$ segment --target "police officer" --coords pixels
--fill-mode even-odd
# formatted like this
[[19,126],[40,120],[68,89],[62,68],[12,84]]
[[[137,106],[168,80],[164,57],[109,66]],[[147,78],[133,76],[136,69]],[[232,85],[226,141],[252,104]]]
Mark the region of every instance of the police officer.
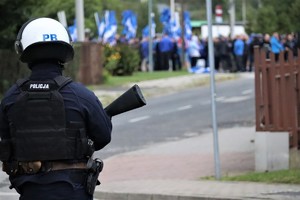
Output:
[[17,36],[15,47],[21,61],[28,64],[32,74],[27,78],[20,80],[7,91],[1,102],[0,119],[0,158],[3,163],[3,169],[9,176],[11,187],[16,189],[22,200],[34,200],[38,199],[49,200],[71,199],[78,200],[93,199],[93,193],[101,168],[101,162],[92,158],[93,152],[101,149],[109,143],[111,139],[112,124],[101,103],[95,95],[81,84],[74,82],[70,79],[62,76],[63,64],[73,59],[74,53],[70,37],[64,26],[57,21],[49,18],[38,18],[26,22],[21,28]]

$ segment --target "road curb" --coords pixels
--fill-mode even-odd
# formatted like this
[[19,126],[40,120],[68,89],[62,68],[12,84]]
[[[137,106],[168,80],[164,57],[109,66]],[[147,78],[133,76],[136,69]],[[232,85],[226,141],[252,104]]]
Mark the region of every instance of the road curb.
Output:
[[129,193],[118,193],[100,192],[95,192],[95,193],[94,197],[98,200],[241,200],[244,198],[237,198],[211,197],[203,195],[202,197],[196,196],[187,196],[173,195],[153,194],[149,194]]

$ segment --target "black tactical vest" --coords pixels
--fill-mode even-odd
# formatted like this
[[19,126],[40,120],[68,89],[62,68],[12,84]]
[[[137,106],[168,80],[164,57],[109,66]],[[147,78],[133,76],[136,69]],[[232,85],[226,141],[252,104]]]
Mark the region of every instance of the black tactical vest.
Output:
[[87,138],[84,123],[76,122],[67,122],[66,120],[64,103],[63,98],[59,91],[63,87],[72,81],[71,79],[62,76],[58,76],[54,80],[40,81],[34,81],[27,79],[18,80],[17,84],[21,91],[15,103],[11,108],[8,117],[10,124],[11,135],[9,159],[12,159],[18,161],[42,161],[65,160],[76,160],[85,159],[91,156],[94,151],[92,141]]

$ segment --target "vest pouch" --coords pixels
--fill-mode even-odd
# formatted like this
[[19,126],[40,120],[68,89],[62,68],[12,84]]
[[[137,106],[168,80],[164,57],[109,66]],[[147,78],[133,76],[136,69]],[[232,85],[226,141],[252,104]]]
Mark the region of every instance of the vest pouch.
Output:
[[61,131],[57,131],[53,132],[49,131],[45,131],[44,133],[39,132],[38,134],[33,135],[29,133],[22,133],[24,134],[17,133],[18,137],[13,139],[13,144],[15,148],[14,151],[14,157],[16,157],[18,161],[36,161],[57,160],[74,159],[74,155],[76,143],[76,138],[68,138],[63,130]]
[[86,130],[83,122],[76,122],[72,121],[68,123],[68,127],[66,131],[68,136],[73,138],[76,139],[75,150],[75,157],[78,159],[87,158],[91,157],[95,150],[93,141],[87,137]]

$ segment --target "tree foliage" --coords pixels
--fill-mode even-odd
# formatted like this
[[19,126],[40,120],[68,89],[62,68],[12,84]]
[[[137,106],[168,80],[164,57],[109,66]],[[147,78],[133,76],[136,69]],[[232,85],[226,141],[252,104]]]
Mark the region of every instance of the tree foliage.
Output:
[[42,1],[33,0],[29,0],[25,1],[21,0],[1,0],[0,3],[0,19],[1,17],[0,24],[0,48],[13,48],[13,44],[16,37],[17,33],[23,22],[28,20],[35,9],[40,3]]
[[294,28],[293,28],[295,32],[300,32],[300,19],[299,21],[300,17],[300,0],[296,0],[298,1],[293,2],[291,6],[291,11],[292,15],[290,19],[291,19],[291,23],[292,23]]
[[[57,12],[63,10],[66,12],[67,21],[69,25],[73,24],[75,16],[75,0],[69,0],[0,0],[0,49],[7,48],[13,48],[13,44],[17,33],[22,24],[31,18],[44,16],[47,17],[57,18]],[[280,33],[285,33],[295,31],[300,31],[300,0],[246,0],[247,16],[247,27],[248,32],[270,33],[276,31]],[[97,32],[94,16],[94,12],[98,12],[101,16],[104,10],[109,9],[116,11],[119,26],[118,30],[119,34],[122,30],[121,21],[122,10],[130,9],[136,12],[138,16],[138,34],[141,35],[141,31],[148,23],[148,5],[147,1],[143,3],[138,0],[84,0],[85,27],[90,29],[95,36]],[[192,20],[206,20],[206,0],[175,0],[176,3],[183,2],[185,10],[190,11]],[[216,5],[221,4],[223,8],[223,22],[229,22],[228,6],[229,0],[212,0],[212,6],[213,12]],[[153,0],[153,11],[155,14],[155,20],[157,28],[157,32],[161,31],[162,26],[159,20],[160,15],[156,6],[159,3],[169,4],[170,0]],[[236,21],[242,21],[242,0],[236,1]]]
[[[285,1],[279,0],[253,0],[247,4],[248,8],[247,11],[250,11],[250,15],[248,15],[247,19],[248,23],[248,27],[247,27],[250,32],[271,33],[276,31],[283,34],[292,32],[299,31],[300,24],[298,18],[299,20],[300,15],[299,11],[300,7],[300,0],[283,0]],[[260,1],[261,5],[258,4]]]
[[257,19],[258,19],[255,27],[254,28],[254,32],[259,32],[268,33],[272,32],[277,29],[276,22],[276,14],[274,10],[273,10],[271,6],[267,6],[263,8],[265,9],[260,9],[257,14]]

